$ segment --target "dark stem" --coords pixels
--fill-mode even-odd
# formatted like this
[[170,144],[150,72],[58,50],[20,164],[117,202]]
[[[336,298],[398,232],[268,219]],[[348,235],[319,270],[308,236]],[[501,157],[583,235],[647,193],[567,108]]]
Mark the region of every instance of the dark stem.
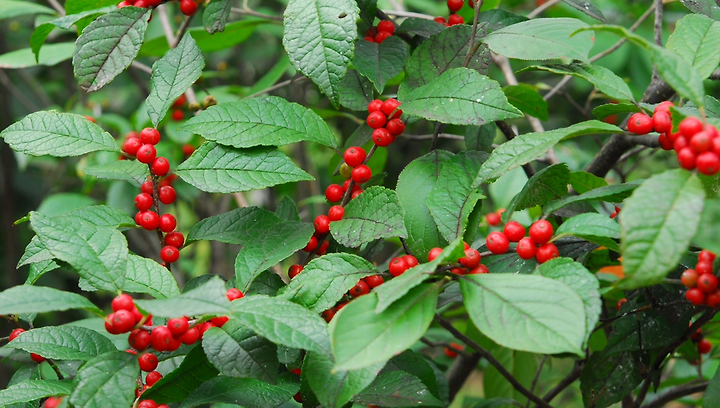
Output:
[[437,122],[433,133],[430,147],[429,151],[431,151],[435,150],[437,142],[438,136],[440,132],[442,125],[440,122]]
[[473,54],[477,51],[475,44],[477,30],[479,18],[479,11],[483,4],[483,0],[479,0],[475,2],[475,5],[473,23],[470,41],[468,47],[468,51],[464,60],[463,67],[467,67],[468,66]]
[[[548,356],[544,355],[540,363],[536,372],[536,374],[531,384],[530,391],[530,392],[534,392],[536,386],[540,376],[543,367],[545,362],[546,362]],[[528,400],[526,404],[526,408],[530,407],[530,400]]]
[[476,368],[481,358],[480,353],[474,353],[467,355],[459,354],[457,358],[448,371],[446,376],[449,387],[449,401],[453,401],[455,397],[462,387],[469,376]]
[[[569,386],[573,383],[580,377],[585,361],[583,360],[576,360],[574,364],[573,368],[569,374],[564,378],[551,390],[543,396],[543,401],[549,402],[553,399]],[[536,408],[538,407],[536,404]]]
[[659,395],[653,400],[641,407],[643,408],[662,408],[669,402],[685,396],[700,392],[704,392],[710,382],[705,381],[700,383],[688,383],[673,388]]
[[[496,121],[495,124],[501,131],[508,140],[511,140],[517,136],[510,126],[504,121]],[[525,163],[522,167],[526,174],[529,179],[536,173],[534,169],[530,163]]]
[[59,368],[53,360],[49,359],[46,360],[55,372],[58,377],[59,380],[63,380],[64,378]]

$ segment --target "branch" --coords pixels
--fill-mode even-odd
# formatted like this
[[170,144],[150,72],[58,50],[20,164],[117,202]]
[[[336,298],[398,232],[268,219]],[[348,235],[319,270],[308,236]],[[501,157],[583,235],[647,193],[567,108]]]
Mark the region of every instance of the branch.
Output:
[[257,12],[254,11],[248,8],[246,9],[237,8],[233,7],[232,9],[231,7],[231,12],[239,14],[254,16],[276,21],[283,21],[282,17],[273,16],[264,14]]
[[[515,133],[509,125],[504,121],[496,121],[495,123],[497,127],[498,127],[508,140],[511,140],[516,137]],[[536,173],[534,169],[530,163],[525,163],[522,167],[526,174],[529,179]]]
[[463,64],[463,67],[467,68],[472,56],[476,50],[475,43],[478,25],[480,8],[481,8],[484,0],[479,0],[475,2],[473,22],[471,36],[470,41],[468,46],[468,50]]
[[459,354],[457,358],[448,371],[446,375],[449,387],[449,401],[453,401],[455,397],[460,390],[471,373],[476,369],[477,365],[481,359],[480,353],[474,353],[467,356]]
[[642,406],[642,408],[661,408],[665,406],[665,404],[679,398],[699,392],[704,392],[710,382],[706,381],[697,384],[689,383],[672,388],[656,397],[654,400]]
[[381,12],[389,16],[401,17],[410,18],[418,18],[430,20],[434,20],[434,17],[430,15],[413,12],[404,11],[398,10],[384,10]]
[[[549,403],[551,401],[565,389],[577,380],[580,376],[582,372],[585,362],[584,360],[576,360],[573,368],[569,374],[562,380],[551,390],[544,396],[543,395],[543,400]],[[536,404],[535,408],[539,407]]]
[[561,0],[550,0],[543,4],[538,7],[529,13],[527,16],[528,19],[531,19],[535,17],[550,7],[551,7],[556,4]]
[[65,10],[64,9],[60,3],[59,4],[57,0],[48,0],[48,2],[52,7],[54,9],[62,16],[65,16],[66,14]]

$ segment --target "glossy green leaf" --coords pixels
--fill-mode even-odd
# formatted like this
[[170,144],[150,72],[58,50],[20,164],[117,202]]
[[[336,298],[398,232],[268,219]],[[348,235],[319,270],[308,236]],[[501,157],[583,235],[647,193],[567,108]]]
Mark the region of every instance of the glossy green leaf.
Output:
[[24,285],[19,285],[0,292],[0,314],[5,315],[13,315],[31,313],[41,313],[55,311],[62,311],[72,309],[85,309],[101,316],[102,312],[97,307],[84,297],[74,293],[63,291],[48,287]]
[[230,14],[232,3],[230,0],[211,0],[202,14],[203,25],[208,33],[211,34],[224,31],[227,19]]
[[568,190],[567,186],[570,178],[570,173],[566,163],[561,163],[549,166],[539,171],[531,177],[523,188],[512,200],[510,204],[502,216],[504,220],[510,220],[514,212],[544,204],[553,199],[558,199],[567,194]]
[[54,10],[39,4],[25,1],[5,0],[0,0],[0,21],[21,16],[37,14],[55,14]]
[[720,253],[720,242],[717,238],[717,232],[720,227],[720,200],[716,199],[709,199],[705,201],[701,220],[696,234],[691,242],[701,248],[707,249],[715,253]]
[[80,13],[86,11],[108,6],[116,6],[115,0],[66,0],[64,4],[66,12],[69,15]]
[[373,26],[375,21],[377,9],[378,9],[377,0],[356,0],[358,5],[360,9],[360,16],[363,22],[370,26]]
[[25,265],[52,260],[53,256],[45,247],[40,241],[37,236],[33,236],[30,242],[27,246],[22,256],[17,265],[17,269]]
[[218,377],[218,371],[208,360],[204,353],[201,345],[197,344],[188,353],[177,368],[167,374],[149,389],[143,393],[143,397],[147,399],[151,399],[159,403],[163,403],[180,402],[187,403],[191,395],[195,395],[194,391],[211,379],[228,377]]
[[356,22],[359,17],[359,10],[355,1],[349,0],[290,0],[284,14],[284,30],[283,43],[292,63],[299,71],[314,81],[335,107],[339,107],[339,82],[344,76],[353,54],[354,42],[357,36]]
[[710,382],[703,396],[703,408],[711,408],[717,405],[720,405],[720,370],[717,370]]
[[92,205],[78,208],[63,214],[63,216],[81,218],[86,222],[94,225],[100,227],[121,228],[126,227],[136,227],[135,221],[125,212],[116,208],[105,205]]
[[287,221],[291,221],[300,222],[301,220],[298,209],[297,205],[290,196],[285,196],[280,202],[275,210],[274,214],[281,219]]
[[579,20],[571,18],[538,18],[531,20],[514,24],[493,32],[482,41],[494,52],[509,58],[528,60],[542,60],[566,58],[587,62],[589,53],[593,46],[592,33],[585,32],[572,36],[577,30],[587,27],[587,24]]
[[300,169],[286,156],[277,150],[268,148],[236,149],[211,142],[207,142],[202,145],[185,161],[177,167],[176,173],[179,177],[201,190],[206,192],[221,193],[230,193],[261,189],[284,183],[307,180],[313,180],[312,176]]
[[334,362],[330,356],[313,352],[309,352],[304,359],[302,369],[302,375],[306,376],[308,383],[323,407],[332,408],[341,408],[357,394],[371,384],[384,364],[384,362],[361,369],[350,371],[334,371]]
[[397,237],[407,238],[408,234],[403,222],[404,212],[401,206],[396,192],[379,186],[374,186],[367,189],[355,199],[351,200],[345,208],[344,219],[330,223],[330,230],[336,241],[343,245],[351,247],[357,247],[363,244],[377,239]]
[[216,276],[200,286],[194,289],[168,299],[147,300],[139,299],[135,301],[136,305],[141,309],[155,316],[162,317],[193,316],[207,314],[227,315],[230,310],[230,303],[226,296],[225,282],[220,278]]
[[153,125],[157,128],[159,123],[165,116],[168,110],[177,98],[181,96],[200,76],[205,65],[204,57],[191,35],[186,33],[174,49],[169,51],[160,59],[153,64],[150,85],[150,93],[146,100],[148,114]]
[[[226,49],[237,45],[247,40],[254,32],[258,25],[271,23],[271,20],[253,19],[247,19],[226,24],[224,32],[217,32],[213,34],[209,34],[204,27],[191,28],[187,30],[203,53],[209,53]],[[138,55],[140,57],[161,57],[170,50],[166,37],[158,32],[158,36],[147,40],[143,44]]]
[[619,100],[634,100],[632,93],[629,87],[622,78],[609,69],[598,65],[592,65],[580,63],[573,63],[568,65],[554,64],[542,66],[532,66],[524,69],[521,71],[534,70],[541,70],[563,75],[571,75],[585,79],[595,85],[599,91],[611,98]]
[[492,152],[489,159],[485,161],[475,181],[474,186],[497,179],[508,171],[521,166],[543,156],[547,151],[561,140],[583,135],[597,133],[618,133],[623,131],[618,127],[595,120],[591,120],[572,125],[568,127],[544,132],[523,134],[501,145]]
[[60,267],[57,263],[51,260],[47,260],[37,263],[31,264],[29,270],[28,276],[25,282],[25,285],[34,285],[40,277],[47,273]]
[[261,98],[254,98],[232,103],[225,103],[211,107],[198,114],[181,127],[182,130],[199,134],[208,140],[214,141],[220,144],[240,148],[259,146],[279,146],[304,141],[312,141],[333,148],[337,148],[337,140],[324,120],[313,111],[302,106],[279,97],[270,96]]
[[587,15],[603,22],[607,22],[605,17],[601,11],[596,5],[589,1],[579,0],[563,0],[565,3]]
[[681,2],[687,8],[693,12],[703,14],[707,16],[712,18],[717,21],[720,20],[720,7],[712,0],[685,0]]
[[346,74],[340,82],[339,91],[339,101],[342,106],[355,111],[366,111],[369,103],[374,99],[373,90],[373,85],[368,79],[363,76],[355,69],[348,69]]
[[[442,371],[427,357],[420,353],[411,350],[407,350],[392,358],[383,368],[383,372],[400,371],[411,374],[420,379],[430,392],[434,396],[447,403],[449,396],[448,384]],[[455,285],[457,286],[459,295],[459,285]]]
[[396,36],[391,36],[379,44],[362,39],[356,42],[355,47],[355,52],[353,64],[359,73],[368,78],[375,86],[378,92],[382,93],[387,82],[401,73],[403,70],[408,53],[407,44]]
[[75,360],[86,361],[105,353],[118,350],[107,337],[93,330],[77,326],[47,326],[26,331],[22,333],[14,340],[7,345],[8,347],[35,353],[47,358],[59,360]]
[[424,335],[434,316],[438,295],[438,289],[436,285],[424,284],[414,288],[402,298],[394,303],[393,307],[376,314],[378,298],[372,293],[355,299],[337,313],[330,324],[330,334],[337,370],[353,370],[371,366],[389,359],[394,355],[408,348]]
[[354,398],[354,401],[366,405],[380,405],[384,407],[432,406],[444,406],[444,404],[434,396],[427,388],[420,379],[413,375],[402,371],[390,371],[381,373],[371,384]]
[[615,251],[619,251],[619,246],[613,239],[620,239],[620,226],[616,220],[612,219],[605,215],[596,213],[586,213],[575,216],[564,221],[555,232],[554,240],[560,239],[566,236],[575,236],[607,247]]
[[429,37],[444,30],[446,27],[434,21],[421,18],[415,18],[411,17],[409,18],[405,18],[396,30],[396,34],[406,33],[423,37]]
[[570,173],[570,177],[569,182],[573,189],[579,194],[583,194],[594,189],[607,186],[608,184],[605,179],[584,171],[576,171]]
[[107,407],[108,401],[112,401],[119,406],[131,405],[135,398],[136,381],[140,371],[136,355],[122,351],[116,351],[103,354],[90,360],[78,370],[76,377],[76,385],[69,400],[75,407],[84,408]]
[[232,406],[239,404],[246,408],[270,408],[278,406],[287,401],[300,390],[297,374],[287,373],[280,377],[279,385],[273,385],[250,378],[238,378],[219,376],[204,383],[183,399],[180,408],[190,408],[211,403],[223,403]]
[[89,16],[103,14],[114,10],[117,7],[105,7],[107,8],[97,9],[86,11],[76,14],[71,14],[49,21],[38,26],[31,36],[30,43],[32,51],[35,56],[38,62],[40,50],[49,35],[56,27],[68,30],[79,21]]
[[548,108],[548,104],[539,93],[535,87],[525,84],[518,84],[504,87],[503,90],[510,104],[514,106],[524,113],[544,121],[549,119]]
[[479,125],[498,120],[521,117],[522,113],[508,102],[498,83],[472,69],[460,67],[448,70],[428,83],[401,95],[402,108],[405,113],[440,122],[461,125]]
[[148,180],[150,173],[147,165],[134,160],[120,160],[100,165],[94,165],[83,168],[82,170],[85,174],[103,179],[120,180],[127,181],[139,188],[143,182]]
[[617,203],[621,202],[626,198],[630,196],[634,190],[638,187],[639,183],[635,182],[599,187],[576,196],[569,196],[559,200],[553,201],[544,207],[544,212],[550,214],[567,205],[580,202],[595,201],[603,201],[613,203]]
[[52,396],[59,396],[68,395],[72,392],[73,384],[71,381],[41,380],[29,379],[10,386],[0,391],[0,406],[12,406],[12,404],[17,404],[35,401],[41,398]]
[[252,378],[272,384],[277,382],[279,365],[276,346],[272,343],[243,326],[237,320],[230,320],[220,328],[211,328],[203,335],[202,342],[203,349],[209,361],[220,371],[221,375],[244,378]]
[[488,31],[492,32],[511,25],[526,21],[528,21],[527,17],[513,13],[502,9],[498,8],[496,9],[492,9],[481,11],[479,17],[479,21],[487,24]]
[[66,217],[52,218],[33,212],[31,216],[31,224],[42,244],[49,250],[53,257],[67,263],[94,287],[112,291],[120,290],[124,287],[126,265],[128,254],[127,241],[121,232],[116,229],[94,225],[78,217]]
[[576,292],[564,283],[540,276],[507,274],[466,275],[460,282],[465,304],[475,326],[485,335],[500,345],[512,349],[544,354],[569,353],[584,355],[582,347],[588,332],[585,324],[586,316],[582,300]]
[[189,243],[199,240],[214,240],[231,244],[246,244],[265,232],[269,227],[282,223],[282,221],[278,216],[267,210],[257,207],[245,207],[232,210],[225,213],[203,219],[192,228],[188,234],[187,241]]
[[0,135],[13,150],[35,156],[48,155],[59,157],[77,156],[96,151],[107,151],[120,152],[114,138],[95,124],[87,120],[84,116],[53,111],[39,111],[29,115],[3,130]]
[[626,278],[618,285],[627,290],[660,282],[678,263],[695,233],[701,218],[705,193],[697,175],[681,169],[675,169],[653,176],[636,189],[631,197],[627,199],[619,217],[622,229],[621,249],[623,256],[623,267]]
[[259,335],[264,337],[274,343],[289,347],[329,354],[330,348],[327,332],[327,324],[320,316],[309,311],[301,306],[284,299],[270,297],[262,295],[246,296],[232,303],[233,310],[232,317],[236,319]]
[[73,60],[74,74],[81,88],[88,92],[96,91],[109,83],[129,66],[137,55],[143,42],[146,30],[151,13],[148,9],[133,7],[124,7],[111,12],[97,19],[85,29],[76,42],[76,48]]
[[332,307],[361,279],[367,276],[378,273],[377,269],[369,262],[356,255],[344,253],[333,253],[314,259],[307,264],[299,275],[293,278],[289,284],[281,289],[279,296],[303,306],[315,313],[320,313]]
[[720,63],[720,23],[713,20],[700,14],[688,14],[677,22],[674,32],[670,35],[666,47],[676,53],[697,70],[702,78],[707,78],[713,73]]
[[39,51],[39,55],[37,59],[31,48],[25,48],[10,52],[0,55],[0,69],[15,69],[31,67],[39,65],[53,66],[71,58],[75,49],[75,43],[71,42],[62,42],[64,43],[49,44],[45,46]]
[[601,105],[593,109],[592,113],[596,118],[601,119],[605,118],[612,115],[625,114],[631,113],[640,112],[637,106],[631,103],[610,103],[608,104]]
[[583,392],[583,401],[586,406],[594,406],[598,408],[606,408],[621,400],[639,385],[645,377],[641,374],[641,368],[650,366],[650,359],[641,352],[628,352],[617,354],[610,354],[599,352],[591,355],[580,377],[580,388]]
[[482,163],[488,158],[488,153],[468,151],[456,155],[440,170],[437,181],[427,198],[426,202],[429,209],[441,235],[449,242],[465,233],[470,215],[477,203],[484,195],[476,188],[471,187]]
[[124,291],[134,293],[146,293],[157,299],[171,298],[180,294],[177,282],[169,270],[154,260],[143,257],[133,254],[129,254],[126,271]]

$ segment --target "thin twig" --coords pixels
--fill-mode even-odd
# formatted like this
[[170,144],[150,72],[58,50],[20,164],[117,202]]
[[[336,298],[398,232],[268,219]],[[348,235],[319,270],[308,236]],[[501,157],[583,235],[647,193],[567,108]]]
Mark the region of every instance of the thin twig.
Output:
[[467,67],[475,51],[476,51],[475,44],[479,18],[479,12],[484,0],[479,0],[475,2],[473,22],[471,35],[468,47],[468,51],[464,60],[463,67]]
[[[564,378],[551,390],[543,396],[543,400],[549,403],[551,401],[565,389],[577,380],[580,376],[582,372],[585,361],[583,360],[576,360],[574,364],[573,368],[569,374]],[[537,404],[534,408],[538,408]]]
[[303,81],[307,78],[299,74],[294,77],[288,80],[280,82],[265,89],[248,96],[247,96],[242,99],[250,99],[259,96],[295,83]]
[[[654,33],[654,41],[657,46],[662,46],[662,32],[663,10],[663,0],[655,0],[655,4]],[[652,74],[653,78],[658,79],[659,77],[658,69],[656,63],[653,66],[653,72]]]
[[400,10],[383,10],[383,14],[384,13],[390,16],[410,18],[418,18],[430,20],[434,20],[434,17],[430,15],[420,13],[404,11]]
[[55,9],[61,16],[65,16],[66,14],[66,12],[60,3],[57,2],[57,0],[48,0],[48,2],[54,10]]
[[705,391],[709,383],[708,381],[704,381],[696,384],[694,383],[688,383],[673,388],[661,394],[648,403],[642,406],[642,408],[663,408],[667,403],[682,397],[696,393]]
[[157,7],[156,11],[159,19],[164,33],[167,41],[170,46],[175,43],[176,39],[175,39],[172,26],[166,9],[167,5],[163,3],[161,6]]
[[27,109],[32,112],[40,110],[40,108],[36,106],[36,104],[25,96],[25,94],[14,85],[12,80],[8,77],[4,70],[0,69],[0,84],[7,88],[20,103]]
[[[622,38],[612,46],[606,50],[590,58],[590,62],[592,63],[608,55],[616,50],[628,40],[626,38]],[[655,8],[655,2],[645,12],[627,31],[633,32],[648,18]]]
[[194,17],[194,13],[193,15],[187,16],[180,26],[176,35],[175,36],[175,41],[172,43],[171,48],[176,48],[187,30],[188,29],[193,17]]
[[[435,136],[432,134],[419,135],[407,134],[403,134],[398,137],[413,140],[426,140],[431,139]],[[436,136],[439,138],[442,138],[454,140],[465,140],[464,136],[457,135],[445,133],[440,133]]]
[[438,136],[440,134],[440,130],[442,126],[441,122],[437,122],[432,136],[432,139],[429,151],[433,151],[436,147]]
[[152,74],[152,68],[142,63],[137,61],[133,61],[131,65],[134,68],[140,71],[144,72],[148,74]]
[[528,19],[531,19],[535,17],[550,7],[551,7],[556,4],[561,0],[551,0],[547,2],[546,2],[530,12],[527,16]]
[[231,7],[231,12],[239,14],[248,15],[267,19],[277,21],[283,21],[282,17],[267,15],[262,13],[256,12],[250,9],[245,10],[240,8],[237,8],[233,7],[232,9]]
[[[530,392],[534,392],[536,386],[540,376],[543,367],[548,357],[547,355],[544,355],[540,363],[536,372],[536,374],[531,384],[530,391]],[[531,400],[528,400],[525,407],[528,408],[530,405]]]

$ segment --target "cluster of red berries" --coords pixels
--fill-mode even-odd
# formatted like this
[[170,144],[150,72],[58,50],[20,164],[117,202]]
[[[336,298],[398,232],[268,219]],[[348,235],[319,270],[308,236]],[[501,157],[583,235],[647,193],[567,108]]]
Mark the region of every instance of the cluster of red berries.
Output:
[[494,212],[486,214],[485,219],[486,217],[486,222],[491,226],[496,226],[501,224],[502,222],[502,213],[506,210],[504,209],[499,209],[495,212]]
[[[9,337],[9,341],[13,341],[16,338],[22,333],[26,331],[25,330],[21,328],[16,328],[10,333]],[[45,358],[35,353],[30,353],[30,356],[33,361],[39,364],[46,360],[45,359]]]
[[[458,275],[469,275],[490,273],[486,265],[480,264],[482,257],[479,251],[471,247],[466,243],[464,243],[464,248],[465,256],[458,259],[457,261],[459,265],[454,266],[450,271],[452,273]],[[434,260],[443,250],[442,248],[436,247],[431,249],[428,255],[428,261]]]
[[396,257],[390,260],[388,268],[388,272],[394,277],[402,275],[405,271],[418,265],[419,263],[415,256],[407,254],[402,256]]
[[705,305],[716,308],[720,307],[720,290],[718,290],[718,279],[713,273],[713,263],[717,255],[707,250],[702,250],[699,255],[697,264],[694,269],[688,269],[683,272],[681,277],[681,281],[688,289],[685,297],[695,305]]
[[180,121],[184,119],[185,115],[184,111],[182,110],[187,104],[187,100],[185,94],[183,94],[177,99],[176,99],[172,105],[173,110],[171,114],[171,118],[175,121]]
[[375,144],[380,147],[387,147],[396,140],[397,136],[401,135],[405,129],[405,124],[400,118],[403,112],[399,108],[401,103],[395,99],[390,99],[383,101],[376,99],[368,104],[368,116],[366,121],[369,126],[374,129],[372,135],[372,139]]
[[167,176],[171,166],[165,157],[156,157],[155,145],[160,141],[160,134],[155,128],[145,128],[139,135],[135,132],[130,132],[122,146],[123,151],[131,156],[136,156],[139,161],[148,165],[153,177],[141,185],[142,192],[135,197],[135,205],[138,210],[135,216],[135,220],[138,225],[147,230],[158,230],[164,234],[165,247],[162,248],[160,255],[162,260],[166,263],[176,262],[179,258],[179,249],[184,243],[184,236],[175,230],[177,226],[177,219],[171,214],[158,215],[158,201],[166,205],[172,204],[176,198],[176,191],[171,185],[176,176],[171,175],[156,184],[157,177]]
[[519,257],[527,260],[534,257],[540,264],[559,256],[559,252],[557,248],[554,244],[549,242],[552,237],[554,232],[552,224],[546,220],[538,220],[531,225],[529,229],[529,236],[525,236],[526,232],[525,227],[514,221],[507,223],[502,231],[491,232],[486,239],[486,243],[488,250],[494,254],[504,254],[509,250],[510,242],[517,242],[516,251]]
[[377,26],[368,29],[365,34],[365,40],[369,42],[374,42],[380,44],[386,39],[390,37],[394,34],[395,30],[395,26],[393,22],[388,20],[384,20],[379,22]]
[[445,347],[444,352],[447,357],[453,358],[457,357],[458,352],[460,352],[464,350],[465,346],[452,342],[450,342],[448,347]]
[[[464,0],[447,0],[447,4],[450,14],[447,20],[443,17],[439,16],[434,18],[434,21],[440,24],[447,26],[451,26],[465,23],[463,17],[455,13],[462,8],[464,4]],[[474,0],[468,0],[468,6],[474,9]]]
[[669,101],[664,101],[655,108],[652,117],[644,113],[636,113],[631,116],[628,123],[628,131],[637,134],[646,134],[654,131],[660,133],[658,140],[663,150],[676,150],[678,162],[681,167],[688,170],[696,169],[701,173],[708,175],[713,175],[720,171],[720,140],[717,129],[709,124],[704,124],[696,117],[687,117],[680,123],[678,132],[672,132],[672,118],[670,108],[674,104]]
[[[159,6],[164,0],[124,0],[117,4],[117,8],[121,8],[131,6],[142,8],[153,8]],[[193,0],[180,0],[180,10],[184,15],[189,16],[194,15],[198,8],[198,4]]]

